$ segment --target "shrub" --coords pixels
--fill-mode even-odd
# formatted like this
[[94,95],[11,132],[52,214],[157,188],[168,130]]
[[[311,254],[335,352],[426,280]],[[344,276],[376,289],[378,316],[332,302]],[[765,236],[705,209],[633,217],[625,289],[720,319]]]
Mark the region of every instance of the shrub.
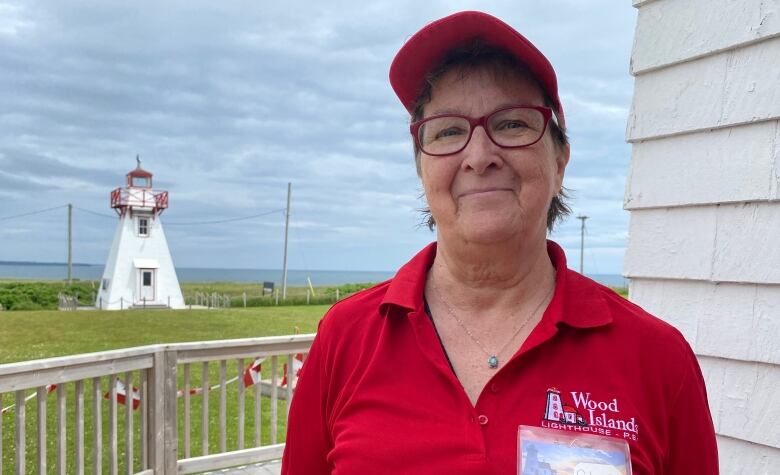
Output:
[[69,285],[65,282],[52,281],[40,282],[10,281],[12,282],[0,282],[0,303],[6,310],[53,310],[58,308],[58,293],[64,293],[71,295],[78,295],[79,305],[92,305],[93,294],[98,290],[94,281],[75,281]]
[[343,298],[348,295],[352,294],[364,289],[369,288],[375,285],[375,283],[355,283],[351,284],[345,284],[335,287],[329,287],[325,289],[325,295],[330,296],[335,299],[336,295],[337,288],[339,292],[339,298]]

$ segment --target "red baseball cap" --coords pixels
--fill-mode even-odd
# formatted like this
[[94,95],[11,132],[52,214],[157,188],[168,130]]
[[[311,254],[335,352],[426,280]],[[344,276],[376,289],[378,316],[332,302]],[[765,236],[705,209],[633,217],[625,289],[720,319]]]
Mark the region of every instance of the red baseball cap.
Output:
[[466,11],[453,14],[428,24],[410,38],[397,53],[391,65],[389,75],[391,85],[404,106],[412,114],[414,104],[424,85],[425,77],[432,68],[442,61],[446,53],[456,46],[477,38],[487,44],[505,49],[525,65],[553,101],[559,123],[563,125],[563,110],[558,94],[558,89],[555,71],[547,58],[527,39],[507,24],[497,18],[482,12],[474,11]]

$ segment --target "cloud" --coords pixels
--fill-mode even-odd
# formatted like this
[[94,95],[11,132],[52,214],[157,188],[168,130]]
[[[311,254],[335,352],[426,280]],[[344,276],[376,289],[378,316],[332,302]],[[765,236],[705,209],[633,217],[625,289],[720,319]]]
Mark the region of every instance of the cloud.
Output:
[[[303,6],[174,0],[169,2],[67,1],[0,2],[0,165],[0,208],[22,212],[68,203],[111,216],[107,193],[123,183],[137,153],[154,176],[156,187],[169,190],[171,203],[162,220],[194,222],[257,214],[285,207],[287,182],[293,182],[292,215],[295,239],[290,259],[311,268],[393,270],[435,236],[418,226],[419,182],[414,167],[406,117],[386,78],[391,57],[409,36],[426,23],[458,9],[485,8],[520,29],[550,57],[558,72],[573,148],[566,184],[576,190],[575,210],[590,215],[590,232],[618,250],[626,245],[618,233],[628,225],[622,201],[629,150],[623,139],[632,83],[627,69],[636,15],[630,5],[616,6],[606,0],[584,4],[572,1],[532,2],[497,1],[489,3],[399,0],[364,3],[346,0]],[[217,225],[165,227],[177,265],[197,267],[279,267],[283,216],[279,215]],[[16,231],[0,235],[0,260],[65,260],[62,218],[35,216],[8,222]],[[75,260],[102,264],[108,254],[115,220],[79,211]],[[555,233],[563,239],[578,235],[578,222],[572,219]],[[620,258],[612,256],[606,269],[620,272]],[[56,222],[57,232],[47,230]]]

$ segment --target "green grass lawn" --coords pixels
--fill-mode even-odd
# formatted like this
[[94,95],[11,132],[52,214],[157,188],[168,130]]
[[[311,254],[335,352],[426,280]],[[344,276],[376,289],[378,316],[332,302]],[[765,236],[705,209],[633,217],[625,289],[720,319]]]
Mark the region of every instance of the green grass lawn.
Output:
[[297,326],[302,334],[315,332],[317,324],[327,309],[327,305],[311,306],[290,306],[177,311],[161,310],[97,311],[12,311],[0,312],[0,364],[19,361],[161,343],[226,339],[292,334]]
[[[150,344],[254,337],[293,334],[297,327],[301,333],[313,333],[328,307],[310,305],[211,310],[87,311],[68,312],[48,311],[0,311],[0,364],[26,360],[138,346]],[[37,404],[34,398],[26,406],[27,473],[34,473],[37,456],[36,428],[37,424]],[[235,450],[238,445],[237,423],[238,417],[238,383],[227,385],[227,450]],[[13,473],[14,447],[14,410],[2,415],[3,474]],[[47,397],[47,450],[48,472],[54,472],[56,445],[55,393]],[[201,455],[201,423],[202,397],[194,394],[191,398],[191,456]],[[219,390],[210,393],[209,410],[209,453],[219,453]],[[87,472],[91,472],[92,454],[92,382],[85,383],[85,435]],[[73,473],[74,383],[66,384],[67,395],[68,473]],[[246,392],[244,447],[254,447],[254,390],[251,386]],[[125,406],[118,406],[118,422],[119,472],[125,471],[124,456],[124,442]],[[103,471],[108,473],[108,403],[102,400],[103,452]],[[270,400],[264,397],[261,402],[262,422],[262,444],[270,444]],[[279,442],[284,441],[286,426],[286,402],[281,400],[278,405],[279,423],[278,428]],[[183,398],[179,398],[178,410],[179,428],[179,458],[184,458],[183,435]],[[191,364],[191,386],[201,386],[201,364]],[[219,383],[219,363],[212,362],[209,366],[209,384]],[[227,363],[227,378],[234,376],[239,372],[237,361],[230,359]],[[0,397],[0,406],[6,407],[13,402],[13,394],[5,394]],[[133,444],[136,457],[135,469],[139,471],[138,452],[140,441],[137,434]],[[270,378],[270,359],[263,364],[263,378]],[[138,410],[132,415],[136,435],[140,422]],[[108,391],[108,378],[101,378],[101,392]],[[183,387],[183,369],[179,366],[179,388]],[[133,376],[134,384],[139,386],[139,375],[137,371]],[[279,372],[283,362],[280,357]]]

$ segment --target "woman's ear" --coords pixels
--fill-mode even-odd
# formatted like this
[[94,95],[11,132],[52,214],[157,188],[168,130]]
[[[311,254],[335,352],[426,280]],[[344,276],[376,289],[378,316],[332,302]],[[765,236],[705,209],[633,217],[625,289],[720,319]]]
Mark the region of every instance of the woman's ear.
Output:
[[556,171],[557,187],[559,191],[562,185],[566,167],[568,164],[570,156],[570,146],[567,142],[563,147],[562,146],[556,155]]

